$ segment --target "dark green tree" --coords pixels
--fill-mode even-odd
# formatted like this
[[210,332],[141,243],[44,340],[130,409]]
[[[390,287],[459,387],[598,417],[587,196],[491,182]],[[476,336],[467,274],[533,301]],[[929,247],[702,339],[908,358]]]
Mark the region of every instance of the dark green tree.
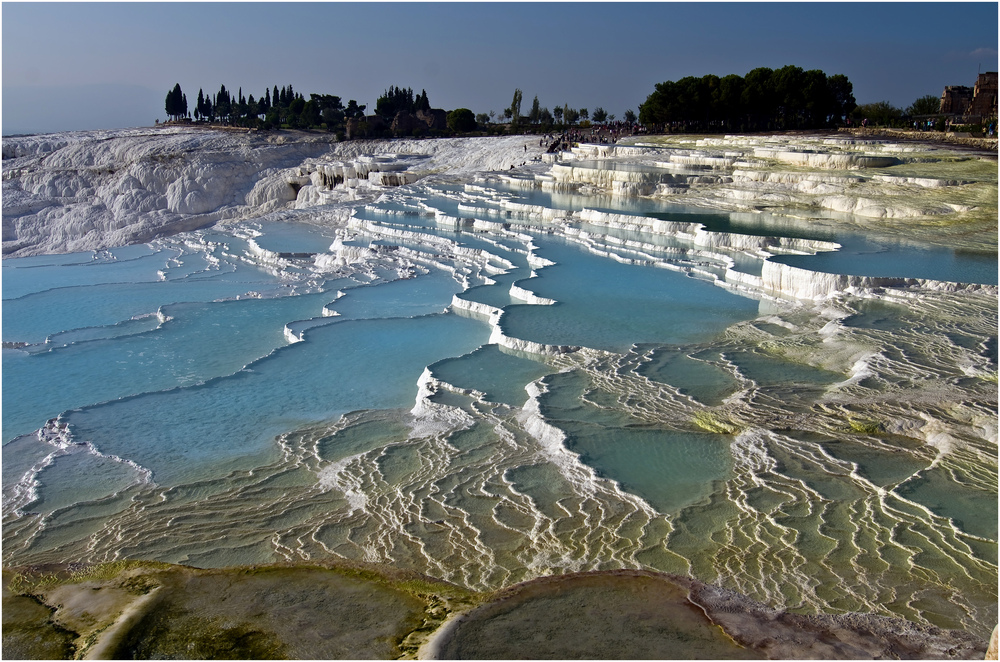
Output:
[[607,119],[607,112],[603,108],[599,106],[593,111],[592,118],[594,122],[599,123],[604,123]]
[[363,119],[366,105],[359,106],[355,100],[350,99],[345,110],[345,114],[346,118],[352,118]]
[[376,114],[380,116],[387,121],[391,121],[400,112],[414,112],[414,107],[415,103],[412,88],[405,89],[392,86],[380,97],[376,101]]
[[733,74],[720,78],[716,103],[719,105],[720,115],[725,126],[739,128],[742,124],[744,117],[744,111],[742,99],[745,85],[743,77]]
[[820,70],[807,70],[802,75],[802,114],[801,121],[803,127],[812,128],[819,128],[828,126],[834,113],[834,101],[826,74]]
[[219,92],[215,96],[214,106],[216,115],[221,121],[231,122],[232,106],[229,92],[226,90],[225,85],[221,85]]
[[427,90],[422,90],[421,94],[418,96],[414,102],[414,112],[421,111],[429,111],[431,108],[426,91]]
[[452,110],[447,116],[447,125],[453,132],[460,133],[464,133],[476,130],[477,126],[476,118],[470,109],[463,108]]
[[246,115],[250,125],[252,126],[256,126],[260,112],[260,104],[255,100],[252,94],[247,98],[247,110]]
[[828,84],[832,98],[833,120],[834,124],[840,124],[853,111],[856,106],[856,101],[853,95],[853,85],[845,75],[841,74],[837,74],[828,77]]
[[516,125],[520,123],[520,113],[522,98],[522,93],[520,89],[516,88],[513,97],[512,103],[510,107],[512,123]]
[[877,102],[856,106],[851,115],[859,122],[865,119],[871,124],[882,126],[892,126],[899,123],[903,115],[902,109],[896,107],[887,101],[881,101]]
[[537,95],[536,95],[533,100],[531,109],[529,113],[528,119],[531,124],[537,124],[540,119],[540,110],[539,101]]
[[799,67],[789,65],[774,71],[771,77],[774,99],[776,103],[777,119],[780,128],[789,129],[802,128],[800,119],[804,109],[803,82],[803,70]]
[[314,127],[318,127],[322,121],[320,108],[318,103],[313,100],[305,101],[300,95],[292,105],[302,102],[302,109],[300,117],[300,125],[305,128]]
[[168,92],[165,101],[165,109],[167,116],[173,119],[177,119],[187,115],[187,104],[179,83]]
[[906,114],[911,116],[930,115],[935,115],[940,113],[941,101],[940,97],[932,95],[926,95],[915,100],[906,110]]
[[753,130],[766,129],[774,116],[776,105],[772,79],[773,69],[761,67],[750,71],[744,78],[743,107],[747,115],[747,129]]

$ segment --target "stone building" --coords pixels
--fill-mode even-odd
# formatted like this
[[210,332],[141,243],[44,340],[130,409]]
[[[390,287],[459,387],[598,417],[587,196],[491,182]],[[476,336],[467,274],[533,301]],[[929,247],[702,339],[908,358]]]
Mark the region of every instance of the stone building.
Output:
[[963,115],[971,103],[974,95],[974,89],[966,86],[946,86],[942,95],[940,110],[941,114],[958,116]]
[[998,72],[988,72],[979,74],[974,88],[965,86],[946,86],[941,98],[940,113],[967,121],[980,121],[997,116],[998,85]]
[[966,112],[968,117],[981,119],[997,117],[998,101],[998,72],[992,72],[980,73],[975,86],[973,98]]

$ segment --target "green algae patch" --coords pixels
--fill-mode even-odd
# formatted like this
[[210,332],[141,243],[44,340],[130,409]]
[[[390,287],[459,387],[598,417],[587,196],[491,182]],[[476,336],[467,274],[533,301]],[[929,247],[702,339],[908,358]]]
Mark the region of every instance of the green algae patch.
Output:
[[56,566],[4,570],[3,651],[16,651],[19,659],[62,659],[87,657],[121,659],[177,658],[192,659],[389,659],[413,656],[426,638],[456,609],[467,609],[477,604],[478,597],[467,590],[413,573],[358,564],[273,565],[207,570],[159,563],[123,562],[80,567]]
[[711,412],[705,411],[697,411],[692,418],[693,423],[698,427],[709,432],[720,434],[734,435],[739,433],[740,429],[738,425]]
[[861,434],[873,436],[879,436],[885,434],[885,427],[881,422],[865,419],[849,419],[848,426],[849,431],[857,434]]
[[4,587],[2,601],[2,640],[3,658],[8,659],[71,659],[76,651],[77,633],[66,629],[52,620],[54,610],[46,605],[31,597],[11,593]]

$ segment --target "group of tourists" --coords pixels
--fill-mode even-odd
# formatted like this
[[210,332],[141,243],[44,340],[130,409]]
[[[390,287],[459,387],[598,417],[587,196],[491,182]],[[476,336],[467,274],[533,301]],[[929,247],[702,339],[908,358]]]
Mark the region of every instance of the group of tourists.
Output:
[[550,135],[543,136],[539,141],[539,146],[547,148],[551,152],[569,148],[573,143],[586,142],[604,144],[616,144],[620,138],[648,132],[647,128],[636,123],[630,123],[622,121],[617,121],[595,125],[587,128],[575,128],[567,130],[555,138]]

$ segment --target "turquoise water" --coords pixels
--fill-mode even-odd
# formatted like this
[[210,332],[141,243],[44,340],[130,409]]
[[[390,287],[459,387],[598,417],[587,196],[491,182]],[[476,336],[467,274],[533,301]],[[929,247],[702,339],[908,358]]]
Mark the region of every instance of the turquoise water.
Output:
[[[995,291],[845,295],[820,305],[770,300],[764,293],[725,286],[726,267],[759,274],[762,258],[730,248],[711,251],[684,238],[507,212],[505,203],[568,211],[592,209],[701,224],[711,231],[836,241],[843,251],[779,259],[809,269],[996,283],[996,257],[774,225],[634,199],[550,193],[477,180],[474,187],[425,185],[395,189],[355,217],[367,223],[347,231],[301,209],[290,219],[236,224],[105,252],[3,260],[4,559],[9,563],[136,557],[214,566],[336,556],[394,564],[485,590],[551,572],[638,566],[696,576],[771,603],[813,612],[857,610],[988,632],[996,620],[996,309]],[[439,227],[432,210],[466,219],[459,227]],[[337,239],[359,253],[331,253]],[[530,303],[513,286],[546,300]]]
[[734,296],[706,282],[656,267],[625,265],[584,252],[577,247],[541,238],[538,242],[540,255],[555,262],[556,266],[545,269],[537,278],[521,281],[520,285],[538,295],[559,302],[552,306],[514,306],[500,323],[508,335],[549,344],[577,345],[623,352],[636,343],[661,342],[680,343],[720,332],[732,322],[752,316],[757,310],[757,301]]

